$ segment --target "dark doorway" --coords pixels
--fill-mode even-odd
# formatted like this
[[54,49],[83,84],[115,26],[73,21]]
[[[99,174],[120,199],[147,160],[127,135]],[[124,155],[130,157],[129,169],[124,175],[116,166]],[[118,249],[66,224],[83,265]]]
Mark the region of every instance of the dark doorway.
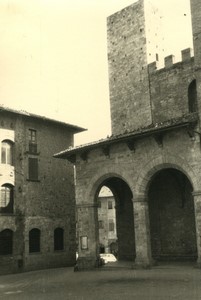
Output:
[[155,260],[196,260],[197,256],[196,237],[194,206],[192,194],[193,189],[191,184],[187,177],[181,172],[175,169],[166,169],[156,173],[150,184],[148,195],[149,203],[149,211],[150,223],[151,239],[152,255]]

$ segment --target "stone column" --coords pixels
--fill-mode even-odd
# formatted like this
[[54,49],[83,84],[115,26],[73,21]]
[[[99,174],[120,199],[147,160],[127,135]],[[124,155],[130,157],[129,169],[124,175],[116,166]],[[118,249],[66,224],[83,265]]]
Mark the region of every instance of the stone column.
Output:
[[143,196],[138,196],[138,197],[134,199],[134,218],[135,236],[136,254],[136,258],[134,266],[135,267],[147,268],[151,266],[153,263],[151,255],[150,233],[149,217],[148,208],[148,204],[147,199]]
[[97,205],[92,204],[88,204],[79,204],[77,207],[77,228],[78,250],[78,259],[75,267],[75,271],[90,269],[92,269],[99,266],[98,253],[98,222]]
[[195,217],[196,232],[197,246],[197,256],[198,254],[197,263],[200,268],[201,266],[201,189],[200,191],[196,191],[192,193],[193,197],[194,197],[194,201]]

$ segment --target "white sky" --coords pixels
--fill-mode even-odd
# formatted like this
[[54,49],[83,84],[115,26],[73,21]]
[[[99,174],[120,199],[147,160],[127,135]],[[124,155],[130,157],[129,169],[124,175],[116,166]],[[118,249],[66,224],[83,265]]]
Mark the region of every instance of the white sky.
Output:
[[[0,0],[0,104],[12,108],[24,110],[87,128],[87,132],[75,135],[75,144],[80,144],[104,138],[110,134],[110,117],[107,54],[106,17],[136,1],[133,0]],[[190,0],[152,0],[151,2],[163,11],[165,46],[165,55],[176,54],[177,61],[181,59],[175,49],[184,49],[192,46],[190,15]]]

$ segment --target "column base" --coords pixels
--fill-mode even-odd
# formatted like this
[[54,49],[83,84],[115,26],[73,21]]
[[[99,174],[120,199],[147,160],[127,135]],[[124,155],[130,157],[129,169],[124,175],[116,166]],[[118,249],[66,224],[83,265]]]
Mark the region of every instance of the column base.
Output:
[[196,262],[196,266],[195,264],[196,268],[200,268],[201,270],[201,258],[198,258]]
[[156,265],[156,264],[155,260],[151,259],[150,260],[140,261],[136,260],[132,266],[133,269],[149,269],[155,265]]
[[79,257],[77,261],[75,267],[74,265],[74,270],[75,272],[78,271],[92,270],[101,266],[101,263],[100,258],[88,257]]

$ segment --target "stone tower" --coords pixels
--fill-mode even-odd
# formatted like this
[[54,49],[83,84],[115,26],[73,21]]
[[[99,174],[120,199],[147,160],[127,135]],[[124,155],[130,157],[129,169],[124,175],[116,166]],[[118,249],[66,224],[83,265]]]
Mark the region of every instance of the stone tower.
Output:
[[199,0],[191,0],[191,6],[192,26],[193,39],[194,49],[194,68],[197,85],[198,106],[199,116],[200,118],[201,116],[201,1]]
[[[156,39],[158,32],[154,33],[155,38],[151,37],[150,28],[154,28],[158,31],[160,26],[153,23],[160,19],[155,9],[149,5],[150,3],[144,0],[139,1],[110,16],[107,21],[108,35],[108,55],[109,75],[110,97],[111,116],[112,128],[112,134],[117,135],[132,131],[142,127],[146,127],[152,123],[149,79],[147,67],[147,63],[151,62],[150,59],[154,60],[158,60],[160,56],[156,49],[160,43]],[[150,11],[154,14],[152,21],[152,26],[150,27]]]

